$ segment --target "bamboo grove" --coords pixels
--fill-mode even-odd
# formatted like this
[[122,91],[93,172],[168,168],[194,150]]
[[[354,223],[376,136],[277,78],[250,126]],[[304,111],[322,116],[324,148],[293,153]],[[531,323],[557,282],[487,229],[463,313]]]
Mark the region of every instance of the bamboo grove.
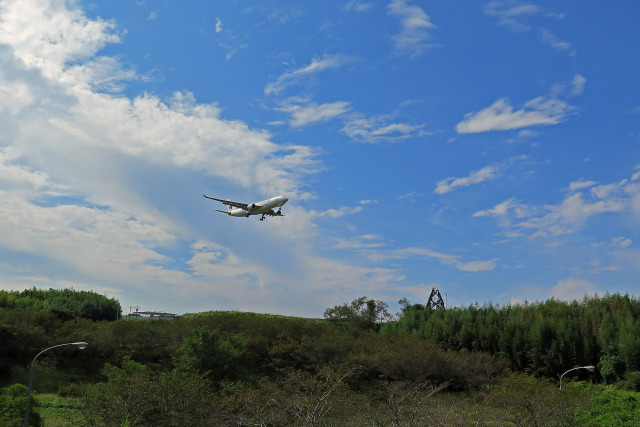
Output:
[[443,349],[482,352],[508,360],[512,370],[530,373],[538,377],[557,378],[569,368],[584,365],[596,365],[603,382],[614,382],[624,377],[626,373],[640,371],[640,301],[628,295],[606,294],[601,297],[585,297],[582,301],[565,302],[552,299],[542,302],[500,306],[491,304],[451,308],[444,310],[431,310],[419,304],[413,305],[406,303],[398,320],[382,326],[381,333],[398,332],[407,333],[436,344]]

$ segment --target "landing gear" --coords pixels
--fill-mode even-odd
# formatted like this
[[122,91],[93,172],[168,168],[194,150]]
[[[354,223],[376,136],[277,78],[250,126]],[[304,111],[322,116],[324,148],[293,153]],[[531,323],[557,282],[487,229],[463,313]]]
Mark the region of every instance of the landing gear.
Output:
[[264,221],[265,217],[265,213],[264,215],[263,213],[260,219],[260,221]]

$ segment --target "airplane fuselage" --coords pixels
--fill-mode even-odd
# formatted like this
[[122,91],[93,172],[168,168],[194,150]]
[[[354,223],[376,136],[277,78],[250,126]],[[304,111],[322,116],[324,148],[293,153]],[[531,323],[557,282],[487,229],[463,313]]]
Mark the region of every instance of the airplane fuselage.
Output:
[[269,199],[258,202],[254,204],[248,204],[247,209],[237,208],[233,208],[229,211],[229,215],[236,217],[246,217],[252,215],[273,214],[271,215],[279,216],[277,213],[273,212],[273,208],[282,207],[289,199],[285,196],[277,196]]

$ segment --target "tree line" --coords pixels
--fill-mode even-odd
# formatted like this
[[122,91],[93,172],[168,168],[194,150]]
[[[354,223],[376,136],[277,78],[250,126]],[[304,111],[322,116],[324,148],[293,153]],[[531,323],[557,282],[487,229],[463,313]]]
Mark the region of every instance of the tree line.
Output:
[[565,302],[552,299],[542,302],[500,306],[491,304],[449,308],[445,310],[435,310],[403,300],[402,312],[397,320],[382,325],[381,333],[405,333],[428,341],[445,350],[483,352],[508,361],[511,370],[529,373],[539,377],[557,378],[568,369],[578,366],[596,365],[604,382],[615,382],[632,373],[640,371],[640,301],[626,294],[622,295],[616,293],[584,298],[580,301]]
[[119,302],[113,298],[109,298],[91,291],[76,291],[72,289],[65,289],[61,290],[51,289],[45,290],[34,287],[23,291],[10,291],[0,290],[0,309],[46,311],[54,314],[62,320],[71,320],[75,318],[89,319],[94,321],[105,320],[115,320],[120,316],[121,310]]

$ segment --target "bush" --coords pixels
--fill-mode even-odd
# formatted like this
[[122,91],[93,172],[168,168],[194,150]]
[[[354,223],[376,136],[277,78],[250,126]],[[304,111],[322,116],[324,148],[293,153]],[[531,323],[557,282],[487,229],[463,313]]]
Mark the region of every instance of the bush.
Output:
[[625,379],[617,384],[617,388],[631,391],[640,392],[640,371],[635,371],[627,373]]
[[216,404],[212,404],[216,396],[209,390],[207,382],[202,376],[192,373],[172,371],[168,372],[153,372],[147,367],[125,357],[121,368],[107,364],[104,371],[109,380],[105,383],[96,384],[88,389],[84,400],[86,423],[91,426],[148,425],[179,426],[210,426],[215,417]]
[[579,384],[572,383],[560,390],[556,382],[540,379],[524,374],[515,374],[507,378],[503,379],[491,394],[492,404],[504,411],[500,420],[495,420],[501,424],[516,425],[548,426],[570,425],[574,414],[586,404],[588,396],[586,389]]
[[58,396],[67,398],[69,397],[74,398],[78,398],[83,397],[86,392],[87,386],[88,385],[75,383],[68,384],[61,384],[58,389]]

